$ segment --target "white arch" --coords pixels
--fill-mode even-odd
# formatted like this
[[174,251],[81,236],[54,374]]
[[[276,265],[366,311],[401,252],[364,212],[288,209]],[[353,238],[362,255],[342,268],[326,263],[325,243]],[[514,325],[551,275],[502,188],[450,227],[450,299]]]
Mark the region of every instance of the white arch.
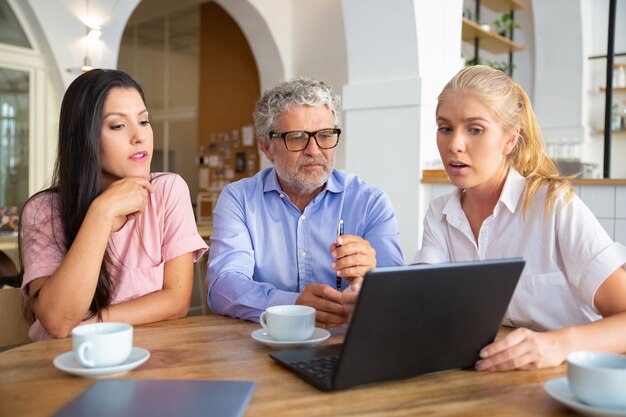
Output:
[[285,77],[285,67],[283,59],[280,53],[276,42],[265,19],[251,1],[247,0],[215,0],[219,5],[226,10],[237,23],[245,36],[255,59],[259,74],[261,91],[270,88]]
[[[66,69],[81,67],[85,56],[85,49],[83,41],[85,34],[84,12],[85,4],[83,0],[50,1],[46,0],[27,0],[13,3],[27,18],[48,65],[53,83],[62,85],[55,85],[55,92],[61,96],[67,87],[79,73],[70,73]],[[115,3],[102,0],[94,0],[91,4],[93,15],[97,16],[102,26],[102,33],[100,42],[101,48],[97,51],[93,51],[92,66],[106,68],[116,68],[120,42],[126,23],[132,12],[140,0],[129,0]]]

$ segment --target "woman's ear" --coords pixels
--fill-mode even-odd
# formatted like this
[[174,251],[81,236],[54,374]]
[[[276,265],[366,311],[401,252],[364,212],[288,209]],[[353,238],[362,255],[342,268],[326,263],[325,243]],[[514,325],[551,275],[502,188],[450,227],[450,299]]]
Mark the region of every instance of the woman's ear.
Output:
[[504,155],[509,155],[515,147],[516,146],[519,139],[520,129],[521,128],[517,127],[507,136],[506,141],[504,145],[503,152]]

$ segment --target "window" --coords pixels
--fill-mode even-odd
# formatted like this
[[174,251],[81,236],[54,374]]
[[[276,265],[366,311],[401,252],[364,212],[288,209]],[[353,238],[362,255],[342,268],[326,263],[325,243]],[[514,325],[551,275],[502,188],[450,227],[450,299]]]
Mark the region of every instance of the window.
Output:
[[15,206],[21,206],[29,195],[28,184],[29,136],[29,74],[24,71],[14,70],[0,67],[0,207]]
[[5,0],[0,0],[0,43],[26,48],[32,48],[24,32],[15,15],[12,11],[7,1]]
[[50,185],[56,151],[56,129],[50,121],[58,118],[59,98],[51,94],[52,88],[48,67],[37,45],[37,39],[30,27],[21,7],[23,3],[0,0],[0,207],[13,206],[21,207],[29,196]]

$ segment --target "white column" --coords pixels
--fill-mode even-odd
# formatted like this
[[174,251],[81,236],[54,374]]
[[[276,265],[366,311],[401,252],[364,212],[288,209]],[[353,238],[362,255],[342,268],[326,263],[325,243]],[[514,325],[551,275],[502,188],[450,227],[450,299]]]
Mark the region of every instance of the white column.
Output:
[[577,137],[581,139],[585,137],[585,124],[583,120],[583,98],[587,91],[586,86],[585,68],[587,64],[586,50],[583,35],[583,21],[581,0],[552,0],[550,1],[533,1],[532,6],[535,34],[535,73],[534,108],[545,138]]
[[461,26],[462,0],[397,0],[392,2],[379,0],[342,0],[348,55],[348,82],[344,90],[346,170],[354,173],[385,190],[390,197],[397,214],[401,236],[401,246],[407,261],[411,260],[418,246],[424,209],[420,205],[420,178],[423,162],[439,157],[436,151],[434,113],[436,96],[446,82],[461,66]]

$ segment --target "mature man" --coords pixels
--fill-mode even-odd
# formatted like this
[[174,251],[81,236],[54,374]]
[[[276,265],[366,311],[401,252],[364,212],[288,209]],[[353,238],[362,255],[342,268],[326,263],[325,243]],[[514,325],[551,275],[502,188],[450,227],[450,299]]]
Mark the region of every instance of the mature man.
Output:
[[[274,165],[249,178],[231,184],[224,188],[214,209],[214,224],[207,275],[209,307],[216,313],[257,321],[261,312],[272,305],[301,304],[315,307],[317,326],[330,327],[346,322],[362,278],[368,270],[376,266],[395,266],[403,263],[395,214],[388,198],[384,192],[353,175],[334,169],[336,147],[339,141],[341,116],[340,99],[324,82],[307,79],[294,79],[265,92],[256,104],[254,118],[259,147]],[[337,224],[343,219],[345,234],[337,238]]]

